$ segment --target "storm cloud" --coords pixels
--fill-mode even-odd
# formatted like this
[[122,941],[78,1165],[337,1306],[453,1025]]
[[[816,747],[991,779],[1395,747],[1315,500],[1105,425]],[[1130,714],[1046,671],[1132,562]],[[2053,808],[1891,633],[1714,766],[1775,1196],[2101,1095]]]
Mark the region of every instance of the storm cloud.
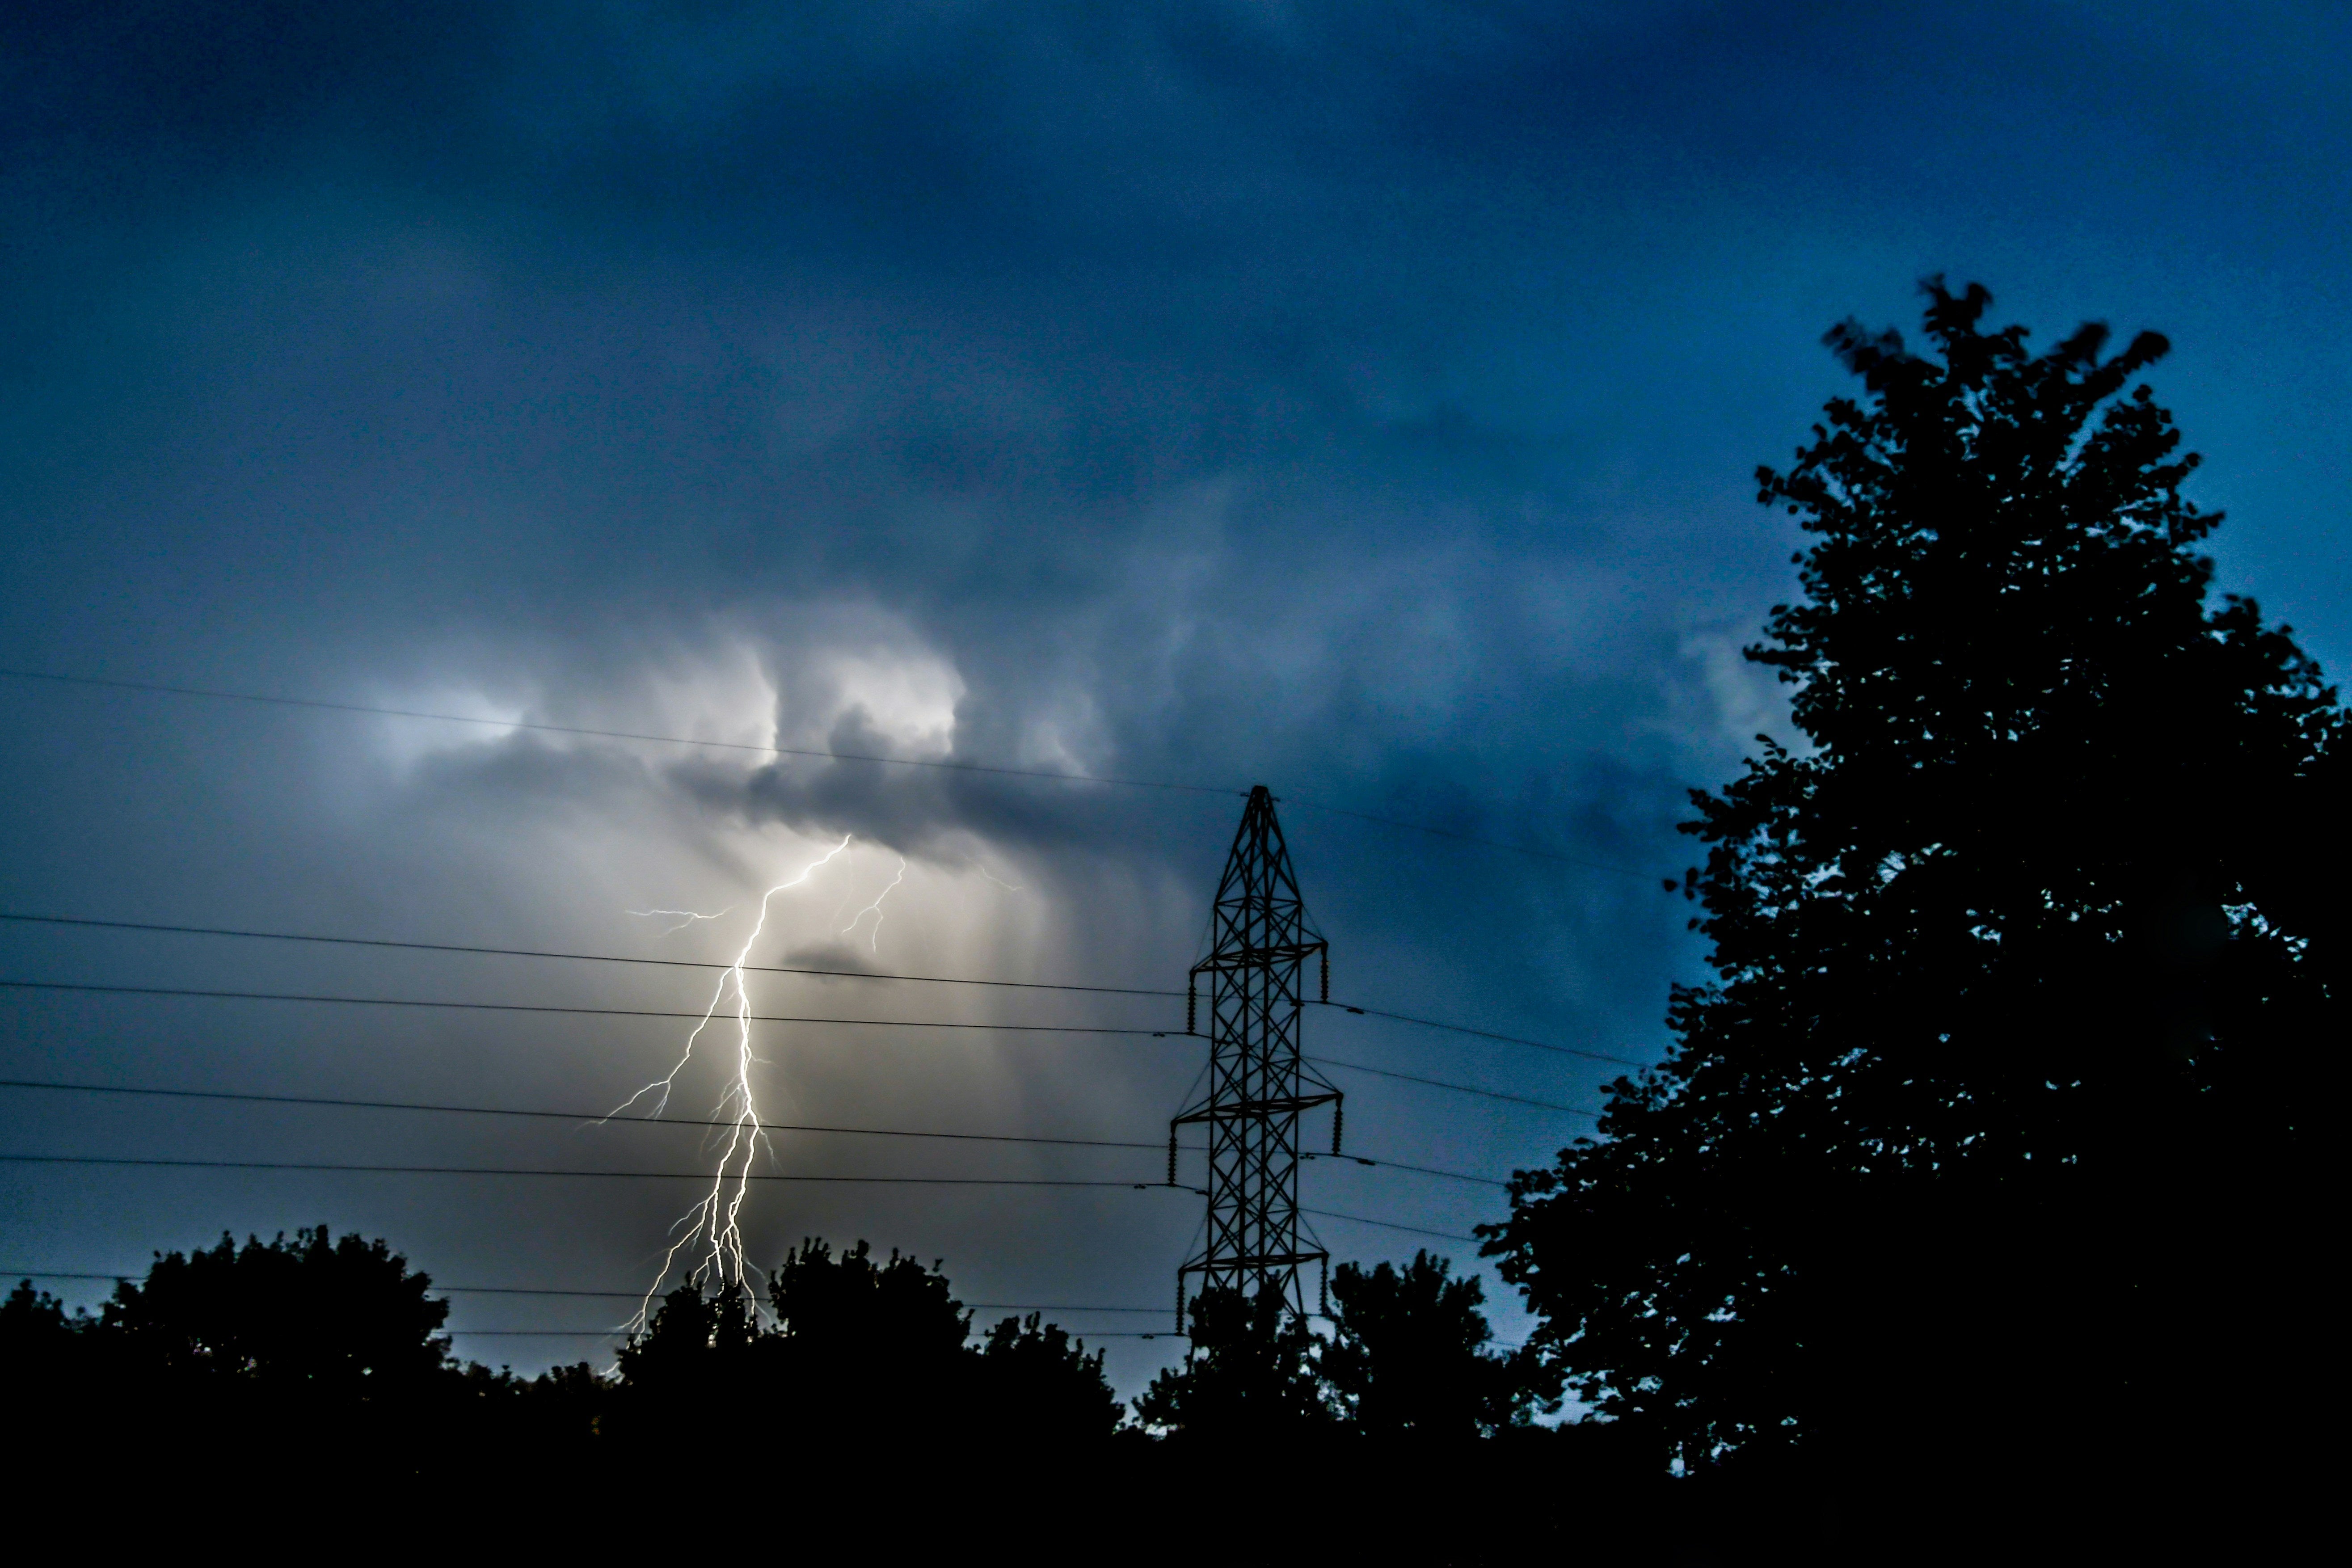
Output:
[[[757,961],[1178,989],[1245,788],[1271,784],[1347,997],[1643,1060],[1661,1049],[1666,986],[1701,972],[1676,897],[1685,789],[1721,782],[1782,708],[1738,649],[1791,583],[1792,531],[1753,504],[1754,466],[1781,459],[1841,380],[1819,337],[1845,315],[1903,325],[1922,275],[1979,279],[2046,338],[2095,315],[2179,344],[2157,381],[2207,458],[2199,500],[2231,509],[2221,564],[2327,661],[2352,644],[2347,602],[2344,16],[2332,8],[1979,6],[1965,25],[1907,6],[1155,4],[462,5],[14,5],[0,25],[0,666],[488,720],[469,726],[9,680],[3,889],[8,910],[727,959],[749,926],[658,927],[629,910],[738,910],[845,837],[852,847],[779,913]],[[667,1064],[668,1026],[24,993],[5,1004],[12,1076],[597,1110]],[[23,1167],[0,1174],[0,1265],[108,1270],[216,1233],[318,1222],[383,1230],[445,1281],[635,1283],[683,1190]],[[1156,1137],[1199,1063],[1188,1048],[824,1027],[763,1036],[778,1111],[806,1121]],[[919,1249],[982,1300],[1160,1302],[1198,1207],[1179,1194],[1021,1196],[776,1189],[758,1195],[757,1247],[814,1232]],[[694,1163],[694,1135],[5,1096],[10,1150],[526,1164]],[[1,933],[8,978],[658,1007],[703,1005],[709,978],[17,928]],[[1349,1083],[1350,1139],[1396,1157],[1500,1176],[1577,1134],[1575,1119],[1368,1078]],[[1314,1046],[1368,1064],[1587,1105],[1612,1067],[1318,1013]],[[762,1005],[845,1017],[1167,1025],[1169,1005],[775,978]],[[1498,1212],[1491,1190],[1322,1164],[1308,1173],[1318,1206],[1455,1233]],[[812,1138],[780,1151],[783,1167],[876,1173],[971,1171],[977,1155]],[[526,1366],[590,1352],[586,1342],[475,1341],[462,1352]],[[1463,1245],[1332,1222],[1341,1257]],[[1078,1157],[1008,1150],[987,1170],[1066,1172]],[[1129,1384],[1172,1344],[1123,1341],[1115,1367]],[[883,919],[842,929],[906,862]],[[543,1325],[464,1305],[460,1328]],[[665,745],[514,723],[710,742]]]

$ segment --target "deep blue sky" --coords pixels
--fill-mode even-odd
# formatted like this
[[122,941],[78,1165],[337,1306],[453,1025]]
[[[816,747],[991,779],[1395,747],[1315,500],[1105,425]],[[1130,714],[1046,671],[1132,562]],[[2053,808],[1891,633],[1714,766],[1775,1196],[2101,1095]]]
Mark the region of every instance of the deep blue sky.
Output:
[[[1982,281],[2046,342],[2088,317],[2173,339],[2155,382],[2200,452],[2224,587],[2256,594],[2333,670],[2352,658],[2347,162],[2352,21],[2339,5],[236,5],[10,6],[0,28],[0,666],[574,724],[1296,792],[1286,816],[1342,995],[1648,1058],[1671,982],[1702,967],[1656,881],[1374,827],[1307,803],[1393,815],[1658,876],[1680,866],[1683,790],[1724,781],[1779,702],[1736,653],[1790,583],[1789,530],[1753,504],[1754,466],[1785,459],[1842,377],[1819,343],[1835,320],[1908,325],[1922,275]],[[760,889],[856,835],[758,952],[854,954],[881,969],[1181,984],[1238,800],[827,764],[2,682],[0,903],[13,910],[730,957]],[[683,1188],[23,1167],[0,1172],[0,1266],[113,1269],[232,1227],[364,1226],[453,1283],[628,1285],[640,1278]],[[0,1075],[558,1107],[606,1105],[668,1064],[669,1027],[21,994],[0,1003]],[[768,1110],[805,1121],[1153,1138],[1199,1064],[1188,1048],[780,1030],[761,1037]],[[913,1248],[985,1300],[1158,1303],[1198,1213],[1189,1198],[768,1188],[755,1199],[754,1247],[770,1258],[803,1233]],[[0,1093],[0,1152],[667,1167],[701,1159],[690,1135]],[[49,932],[0,928],[0,975],[669,1007],[693,987],[661,976]],[[1544,1159],[1573,1119],[1357,1078],[1349,1132],[1367,1151],[1496,1173]],[[1328,1053],[1589,1105],[1603,1068],[1318,1014],[1309,1038]],[[787,1170],[1151,1173],[1152,1159],[791,1142]],[[1499,1212],[1491,1191],[1323,1164],[1307,1175],[1315,1204],[1454,1231]],[[973,1003],[887,987],[770,984],[772,1010],[1040,1020],[1159,1016],[1067,1001]],[[463,1326],[602,1323],[609,1303],[497,1308],[473,1300]],[[1415,1237],[1322,1224],[1339,1256],[1409,1254]],[[479,1339],[467,1352],[531,1366],[587,1346]],[[737,910],[667,939],[627,909]],[[882,930],[837,928],[909,860]],[[1167,1339],[1114,1351],[1127,1387],[1176,1348]]]

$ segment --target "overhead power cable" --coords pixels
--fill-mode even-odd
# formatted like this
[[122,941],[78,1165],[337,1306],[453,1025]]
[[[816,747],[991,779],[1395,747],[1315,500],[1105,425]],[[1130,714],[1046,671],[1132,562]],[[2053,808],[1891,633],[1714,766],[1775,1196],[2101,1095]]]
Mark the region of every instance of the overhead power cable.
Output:
[[[699,1019],[705,1015],[684,1012],[431,1000],[353,997],[310,994],[255,993],[184,988],[123,986],[0,979],[0,989],[31,990],[208,999],[249,1000],[448,1010],[688,1019]],[[805,1017],[751,1015],[751,1022],[1179,1038],[1189,1037],[1183,1032],[1066,1026],[1039,1026]],[[1473,1096],[1597,1119],[1598,1113],[1572,1106],[1322,1057],[1307,1057],[1303,1060]]]
[[[455,1104],[128,1086],[60,1080],[0,1079],[0,1089],[91,1094],[560,1121],[572,1124],[733,1130],[740,1123],[719,1119],[616,1117],[608,1112],[578,1112]],[[761,1121],[759,1131],[1161,1152],[1165,1141],[1135,1141],[947,1131]],[[1369,1167],[1392,1169],[1497,1187],[1508,1184],[1487,1177],[1360,1155],[1327,1156]],[[1185,1145],[1187,1152],[1199,1152],[1201,1145]]]
[[[706,1015],[692,1012],[436,1000],[356,997],[312,994],[263,993],[165,987],[146,987],[0,979],[0,989],[232,1000],[247,1000],[467,1011],[701,1020]],[[917,1021],[750,1015],[749,1022],[1164,1038],[1189,1038],[1185,1031],[1086,1026]],[[1323,1057],[1304,1058],[1316,1063],[1465,1094],[1597,1119],[1598,1113],[1567,1105]]]
[[[555,1121],[573,1124],[691,1129],[732,1129],[744,1124],[728,1120],[668,1117],[615,1116],[609,1112],[579,1112],[438,1103],[125,1086],[55,1080],[0,1079],[0,1089],[450,1114]],[[760,1131],[1152,1151],[1164,1151],[1165,1142],[1028,1135],[994,1134],[762,1121],[755,1123]]]
[[1324,1066],[1403,1081],[1458,1093],[1538,1108],[1598,1121],[1600,1114],[1584,1109],[1548,1100],[1510,1094],[1451,1081],[1426,1078],[1324,1057],[1307,1057],[1301,1058]]
[[[506,1287],[471,1287],[434,1283],[427,1288],[433,1295],[473,1295],[642,1300],[646,1293],[643,1289],[614,1289]],[[1076,1311],[1160,1314],[1169,1312],[1167,1306],[1119,1306],[1019,1301],[959,1301],[959,1306],[974,1310]],[[142,1273],[78,1271],[0,1268],[0,1279],[67,1279],[108,1282],[140,1282],[147,1277]]]
[[[1327,1161],[1337,1163],[1352,1163],[1373,1168],[1399,1170],[1507,1190],[1510,1184],[1499,1179],[1350,1154],[1329,1154],[1314,1151],[1302,1151],[1299,1157],[1309,1162]],[[1187,1149],[1197,1152],[1201,1146],[1188,1144]]]
[[[548,1015],[696,1020],[712,1016],[730,1021],[745,1016],[738,1014],[541,1004],[498,1003],[53,982],[0,978],[0,989],[232,1000],[278,1002]],[[1087,1026],[1062,1026],[789,1016],[748,1015],[751,1023],[1159,1037],[1183,1035],[1184,1031]]]
[[[66,686],[457,724],[472,727],[558,734],[771,755],[1138,788],[1198,795],[1246,795],[1247,790],[1186,783],[1027,769],[944,759],[919,759],[726,742],[517,720],[507,720],[331,700],[1,668],[0,678]],[[1331,805],[1286,793],[1281,798],[1314,809],[1382,826],[1487,847],[1541,859],[1648,880],[1653,873],[1451,829]]]
[[[0,922],[392,950],[721,972],[735,966],[714,961],[594,953],[123,921],[0,911]],[[793,966],[745,964],[743,972],[897,983],[926,984],[1174,999],[1187,994],[1179,990],[999,980]],[[1645,1065],[1632,1058],[1339,1001],[1307,1000],[1307,1005],[1636,1068]]]
[[[709,1183],[713,1172],[651,1172],[582,1169],[373,1164],[313,1162],[278,1162],[8,1153],[0,1153],[0,1163],[405,1174],[424,1174],[631,1180],[688,1180]],[[1160,1189],[1166,1183],[1071,1178],[877,1176],[756,1172],[727,1179],[772,1183],[948,1186]]]
[[[594,1330],[525,1330],[498,1329],[488,1330],[441,1329],[434,1331],[453,1338],[593,1338],[607,1339],[626,1337],[631,1331],[623,1328]],[[1158,1331],[1071,1329],[1066,1331],[1074,1341],[1118,1337],[1147,1340],[1179,1337],[1172,1329]]]
[[[710,1172],[640,1172],[580,1169],[370,1164],[316,1162],[278,1162],[33,1154],[0,1152],[0,1163],[17,1164],[301,1172],[310,1173],[644,1180],[710,1181]],[[1167,1190],[1205,1195],[1201,1190],[1161,1183],[1023,1177],[917,1177],[753,1173],[743,1178],[753,1182],[856,1184]],[[1301,1207],[1301,1214],[1462,1241],[1476,1239],[1469,1236],[1339,1212]]]
[[1297,1212],[1323,1218],[1338,1220],[1381,1228],[1402,1231],[1466,1243],[1474,1242],[1478,1238],[1468,1235],[1376,1219],[1366,1216],[1302,1206]]
[[[33,1154],[0,1152],[0,1163],[383,1174],[525,1177],[575,1179],[711,1181],[711,1172],[641,1172],[581,1169],[370,1164],[316,1162],[278,1162]],[[1014,1177],[919,1177],[753,1173],[736,1178],[753,1182],[849,1184],[1162,1190],[1206,1196],[1202,1190],[1155,1182]],[[1327,1218],[1467,1242],[1475,1237],[1345,1213],[1302,1207],[1299,1212]]]
[[[579,953],[555,951],[102,920],[0,911],[0,921],[71,927],[382,949],[713,971],[736,967],[721,962],[630,955]],[[1183,991],[967,978],[796,966],[744,964],[743,972],[874,981],[1173,998],[1184,996]]]
[[1318,1003],[1310,999],[1308,1005],[1327,1006],[1358,1016],[1366,1016],[1535,1048],[1539,1050],[1638,1068],[1647,1064],[1618,1056],[1507,1035],[1475,1027],[1356,1005],[1341,1002]]

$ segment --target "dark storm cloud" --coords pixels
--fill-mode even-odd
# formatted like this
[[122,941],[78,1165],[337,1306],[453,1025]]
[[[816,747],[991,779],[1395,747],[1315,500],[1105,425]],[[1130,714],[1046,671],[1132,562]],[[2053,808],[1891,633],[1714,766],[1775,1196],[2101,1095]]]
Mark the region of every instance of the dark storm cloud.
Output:
[[[1782,457],[1839,380],[1818,335],[1843,315],[1903,322],[1922,273],[1982,278],[2045,339],[2095,313],[2181,345],[2157,379],[2209,458],[2201,499],[2231,508],[2223,575],[2304,628],[2324,659],[2352,648],[2344,419],[2346,22],[2338,9],[1996,7],[1442,4],[446,5],[408,4],[12,5],[0,26],[0,662],[707,739],[1232,787],[1272,782],[1347,989],[1639,1055],[1656,1049],[1665,988],[1696,957],[1654,877],[1679,868],[1685,786],[1720,781],[1780,707],[1736,652],[1789,583],[1789,534],[1752,505],[1752,467]],[[770,886],[811,843],[858,840],[824,900],[869,899],[903,852],[956,921],[891,928],[939,964],[1169,983],[1232,831],[1233,798],[518,733],[505,736],[13,689],[7,904],[668,951],[618,910]],[[940,1066],[877,1043],[814,1051],[795,1092],[885,1120],[1164,1115],[1155,1067]],[[503,1037],[320,1030],[300,1071],[411,1074],[419,1092],[571,1100],[635,1081],[646,1042],[499,1068]],[[131,1023],[97,1013],[16,1025],[20,1052],[152,1076],[180,1061],[289,1068],[262,1025],[184,1018],[167,1058]],[[1367,1136],[1482,1170],[1540,1160],[1563,1129],[1491,1108],[1367,1098]],[[1353,1048],[1544,1095],[1583,1093],[1549,1060],[1365,1037]],[[569,1198],[531,1200],[545,1234],[656,1234]],[[1562,852],[1580,866],[1380,827],[1333,806]],[[24,946],[17,958],[115,975],[182,959]],[[1027,1233],[985,1215],[925,1236],[985,1258]],[[380,1212],[475,1258],[489,1245],[431,1205]],[[856,952],[812,924],[776,951]],[[1164,1258],[1129,1270],[1158,1300]]]

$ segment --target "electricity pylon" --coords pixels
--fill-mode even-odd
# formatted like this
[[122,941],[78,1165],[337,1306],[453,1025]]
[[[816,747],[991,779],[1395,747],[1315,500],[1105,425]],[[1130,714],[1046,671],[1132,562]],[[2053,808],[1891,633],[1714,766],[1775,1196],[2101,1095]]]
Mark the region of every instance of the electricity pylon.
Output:
[[1208,1163],[1206,1237],[1202,1251],[1180,1266],[1176,1326],[1182,1331],[1187,1282],[1197,1274],[1201,1286],[1280,1292],[1290,1312],[1307,1315],[1300,1270],[1309,1263],[1318,1266],[1318,1310],[1328,1254],[1302,1226],[1298,1212],[1298,1122],[1301,1112],[1325,1103],[1334,1104],[1333,1151],[1339,1152],[1341,1093],[1304,1065],[1300,1056],[1301,976],[1307,956],[1320,959],[1322,998],[1328,1000],[1328,945],[1308,922],[1269,791],[1262,784],[1252,790],[1216,895],[1210,953],[1192,967],[1188,983],[1188,1034],[1195,1031],[1198,982],[1208,975],[1210,1057],[1205,1096],[1171,1121],[1169,1180],[1174,1184],[1178,1129],[1195,1122],[1206,1128]]

